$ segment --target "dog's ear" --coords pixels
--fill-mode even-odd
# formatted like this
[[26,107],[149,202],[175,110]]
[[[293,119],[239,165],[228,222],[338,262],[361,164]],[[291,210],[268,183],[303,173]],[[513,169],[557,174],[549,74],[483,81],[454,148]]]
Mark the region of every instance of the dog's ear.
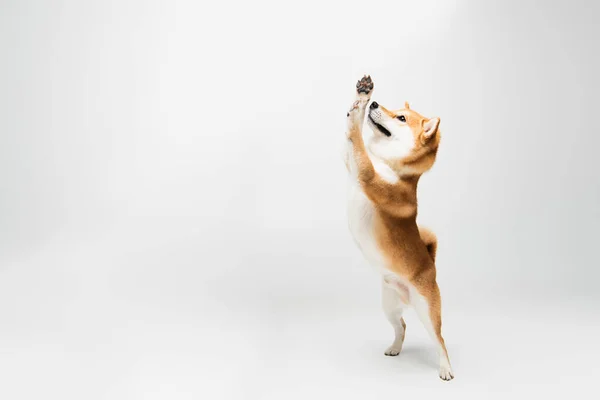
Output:
[[423,126],[423,137],[425,142],[428,141],[437,133],[440,121],[440,118],[436,117],[424,121]]
[[408,102],[406,100],[405,103],[405,109],[409,110],[410,108],[410,106]]

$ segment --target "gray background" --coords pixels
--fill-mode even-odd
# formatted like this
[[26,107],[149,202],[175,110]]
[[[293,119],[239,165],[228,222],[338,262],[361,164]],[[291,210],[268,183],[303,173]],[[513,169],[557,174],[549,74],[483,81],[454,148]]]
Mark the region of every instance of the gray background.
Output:
[[[586,393],[597,379],[600,325],[596,250],[600,185],[598,177],[598,7],[596,2],[466,1],[281,2],[9,1],[0,2],[0,399],[179,399],[204,398],[297,399],[413,395],[470,398]],[[434,349],[414,315],[410,314],[404,353],[395,359],[382,356],[393,334],[379,308],[379,279],[361,257],[345,227],[346,176],[341,157],[346,112],[352,100],[355,81],[365,73],[372,75],[376,87],[373,99],[393,109],[408,100],[422,115],[441,117],[443,139],[436,166],[421,180],[419,221],[435,230],[439,239],[438,275],[444,301],[444,332],[457,379],[446,385],[437,378]]]

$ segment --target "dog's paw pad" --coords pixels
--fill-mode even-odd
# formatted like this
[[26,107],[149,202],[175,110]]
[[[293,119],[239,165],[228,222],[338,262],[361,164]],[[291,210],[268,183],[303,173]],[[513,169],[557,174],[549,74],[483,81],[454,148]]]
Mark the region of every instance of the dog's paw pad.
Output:
[[361,94],[362,93],[367,95],[370,94],[374,87],[374,86],[373,82],[370,76],[365,76],[357,82],[356,87],[357,93]]

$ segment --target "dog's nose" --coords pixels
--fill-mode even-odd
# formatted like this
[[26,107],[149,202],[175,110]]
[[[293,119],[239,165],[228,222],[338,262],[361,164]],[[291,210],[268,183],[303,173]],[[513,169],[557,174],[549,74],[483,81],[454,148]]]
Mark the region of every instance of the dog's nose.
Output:
[[377,102],[373,101],[370,106],[371,109],[375,109],[379,107],[377,106],[379,106]]

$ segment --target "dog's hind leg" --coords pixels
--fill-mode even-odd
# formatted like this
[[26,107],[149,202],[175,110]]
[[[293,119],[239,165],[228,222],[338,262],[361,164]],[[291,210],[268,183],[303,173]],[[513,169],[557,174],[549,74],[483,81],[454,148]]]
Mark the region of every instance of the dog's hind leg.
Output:
[[387,356],[396,356],[401,352],[405,336],[406,328],[406,324],[402,316],[404,311],[408,306],[408,299],[409,293],[408,288],[390,279],[384,278],[382,284],[382,304],[384,312],[388,320],[394,329],[395,335],[394,342],[387,349],[384,354]]
[[442,380],[448,381],[454,378],[444,340],[441,333],[441,299],[438,287],[434,279],[431,284],[427,285],[426,290],[411,290],[410,297],[411,305],[413,306],[419,317],[432,339],[437,344],[439,355],[439,375]]

